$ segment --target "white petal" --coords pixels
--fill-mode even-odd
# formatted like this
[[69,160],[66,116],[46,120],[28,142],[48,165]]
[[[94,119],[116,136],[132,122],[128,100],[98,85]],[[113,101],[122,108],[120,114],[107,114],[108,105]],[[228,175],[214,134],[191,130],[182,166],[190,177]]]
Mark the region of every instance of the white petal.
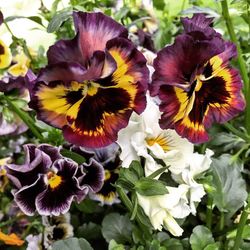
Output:
[[183,232],[183,230],[175,220],[170,214],[167,214],[164,219],[164,225],[171,234],[178,237],[179,236],[181,236]]
[[124,167],[128,168],[132,161],[135,160],[139,160],[139,156],[138,156],[136,151],[132,145],[131,142],[131,137],[137,132],[138,128],[138,123],[136,122],[130,121],[128,126],[124,129],[120,130],[118,134],[118,138],[117,142],[121,148],[121,151],[120,158],[122,161],[122,167]]

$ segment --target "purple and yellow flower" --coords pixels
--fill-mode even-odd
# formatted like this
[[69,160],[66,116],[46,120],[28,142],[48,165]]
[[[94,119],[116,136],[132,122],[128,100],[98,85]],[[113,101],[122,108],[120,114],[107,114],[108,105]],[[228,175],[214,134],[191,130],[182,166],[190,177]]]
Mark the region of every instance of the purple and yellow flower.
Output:
[[83,200],[89,191],[97,192],[101,189],[104,177],[104,172],[101,166],[94,166],[90,165],[84,167],[67,158],[63,158],[59,152],[59,149],[45,144],[38,146],[29,144],[24,146],[26,157],[25,163],[22,165],[11,164],[6,167],[8,179],[12,181],[15,186],[13,193],[15,202],[24,213],[28,215],[33,215],[36,210],[42,215],[53,215],[57,216],[65,213],[68,211],[73,200],[79,202]]
[[210,127],[213,122],[223,123],[231,119],[244,109],[245,103],[242,93],[241,94],[242,82],[240,76],[237,70],[230,66],[230,60],[237,56],[236,47],[233,43],[223,40],[220,34],[215,31],[210,25],[212,22],[212,18],[207,18],[202,14],[197,14],[191,18],[183,18],[184,34],[177,36],[173,44],[162,49],[158,54],[154,62],[155,71],[151,88],[151,95],[154,96],[158,95],[161,100],[160,109],[163,113],[160,120],[160,124],[161,128],[172,128],[176,130],[178,134],[186,138],[193,143],[202,143],[209,139],[206,129]]
[[140,114],[144,109],[146,104],[145,94],[148,84],[148,71],[145,58],[127,38],[127,30],[109,17],[99,13],[92,13],[74,12],[73,16],[75,27],[77,33],[74,39],[70,40],[60,40],[55,45],[51,46],[48,52],[48,66],[41,71],[37,78],[32,94],[30,106],[37,111],[38,118],[53,126],[63,130],[64,138],[74,144],[87,147],[103,147],[109,145],[117,139],[117,134],[119,130],[127,125],[130,116],[133,110]]

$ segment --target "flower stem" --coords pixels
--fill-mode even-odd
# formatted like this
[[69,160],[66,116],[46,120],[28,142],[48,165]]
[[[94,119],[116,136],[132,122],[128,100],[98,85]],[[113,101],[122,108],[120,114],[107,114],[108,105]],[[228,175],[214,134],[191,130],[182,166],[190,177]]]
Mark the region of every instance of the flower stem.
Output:
[[142,223],[140,217],[139,219],[139,214],[134,211],[132,202],[130,200],[127,195],[124,191],[120,186],[116,185],[116,190],[121,200],[128,210],[136,220],[139,226],[142,230],[144,232],[145,236],[147,239],[151,239],[151,234],[146,226]]
[[210,229],[211,229],[212,223],[212,216],[213,204],[213,200],[211,196],[209,194],[207,200],[207,204],[206,219],[206,226]]
[[234,126],[229,123],[225,123],[224,125],[223,123],[223,126],[234,134],[241,138],[247,142],[250,142],[250,137],[249,137],[245,134],[239,130],[234,127]]
[[19,117],[29,128],[34,135],[35,136],[40,140],[43,140],[43,136],[40,133],[38,129],[34,123],[30,116],[23,111],[13,103],[12,102],[10,98],[4,95],[2,95],[2,96],[9,106],[12,111],[16,113]]
[[246,106],[247,106],[246,110],[246,114],[245,121],[247,131],[250,135],[250,99],[249,86],[250,84],[245,61],[244,61],[241,48],[236,36],[236,34],[234,30],[233,24],[229,14],[228,5],[227,0],[222,0],[221,2],[222,10],[222,14],[225,20],[228,31],[229,34],[232,41],[236,44],[238,53],[238,61],[239,67],[244,84],[244,92],[246,100]]
[[250,213],[250,196],[249,194],[248,202],[247,206],[244,209],[241,215],[238,227],[235,241],[234,246],[232,250],[238,250],[241,244],[242,236],[244,228],[244,227],[246,224],[248,217],[248,216]]

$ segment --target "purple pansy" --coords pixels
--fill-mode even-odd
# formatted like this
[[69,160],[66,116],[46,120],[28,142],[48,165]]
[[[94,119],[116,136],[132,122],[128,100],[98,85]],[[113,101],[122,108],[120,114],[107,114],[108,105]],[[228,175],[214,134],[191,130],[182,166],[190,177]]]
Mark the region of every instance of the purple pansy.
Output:
[[45,144],[37,146],[29,144],[24,146],[26,158],[25,163],[21,165],[10,164],[6,166],[7,176],[16,187],[13,191],[14,199],[17,204],[24,213],[28,215],[33,215],[36,210],[42,215],[57,215],[66,213],[68,211],[73,200],[79,202],[83,200],[89,191],[96,192],[102,187],[104,176],[104,172],[102,166],[93,164],[85,167],[76,163],[73,160],[65,158],[61,155],[58,148]]

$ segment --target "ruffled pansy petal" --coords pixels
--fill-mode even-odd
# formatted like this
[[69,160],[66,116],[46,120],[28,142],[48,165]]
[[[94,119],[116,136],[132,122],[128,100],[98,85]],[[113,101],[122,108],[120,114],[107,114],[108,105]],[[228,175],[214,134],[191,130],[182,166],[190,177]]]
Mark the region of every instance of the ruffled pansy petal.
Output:
[[40,174],[45,173],[49,168],[52,162],[49,156],[32,145],[25,145],[24,148],[26,155],[26,159],[24,164],[22,165],[8,164],[7,168],[6,169],[8,178],[10,179],[17,188],[20,188],[24,186],[28,186],[32,184],[37,180],[39,172]]
[[104,171],[103,167],[99,162],[92,158],[87,165],[85,162],[83,165],[83,170],[85,174],[80,180],[79,185],[82,186],[88,186],[91,190],[93,193],[97,192],[102,188],[104,179]]
[[78,63],[82,65],[86,62],[84,62],[81,56],[81,51],[78,45],[78,35],[76,35],[76,37],[71,40],[61,40],[57,41],[54,45],[50,46],[47,53],[48,60],[48,64],[56,64],[62,62],[73,62]]
[[216,36],[220,37],[222,36],[218,33],[211,27],[210,26],[212,23],[214,18],[209,18],[207,17],[203,14],[194,14],[192,18],[184,17],[186,18],[181,18],[181,21],[183,25],[184,29],[185,32],[194,35],[195,32],[201,32],[207,37]]
[[73,17],[76,30],[78,33],[78,45],[81,51],[82,60],[84,61],[84,65],[90,59],[95,51],[99,50],[103,51],[105,49],[107,41],[108,41],[116,37],[123,37],[127,38],[128,33],[127,29],[115,21],[111,18],[101,13],[92,13],[74,12]]
[[84,74],[86,73],[86,69],[84,67],[77,63],[73,63],[61,62],[62,63],[52,64],[54,65],[49,65],[45,68],[41,70],[36,80],[38,82],[43,82],[47,84],[54,81],[62,81],[66,83],[70,83],[72,81],[78,81],[80,82],[84,80]]
[[42,192],[46,189],[46,186],[42,176],[41,174],[34,183],[33,183],[29,186],[25,186],[18,191],[16,192],[14,192],[14,199],[17,204],[19,207],[25,214],[30,216],[34,215],[35,211],[36,211],[35,200],[38,194]]

